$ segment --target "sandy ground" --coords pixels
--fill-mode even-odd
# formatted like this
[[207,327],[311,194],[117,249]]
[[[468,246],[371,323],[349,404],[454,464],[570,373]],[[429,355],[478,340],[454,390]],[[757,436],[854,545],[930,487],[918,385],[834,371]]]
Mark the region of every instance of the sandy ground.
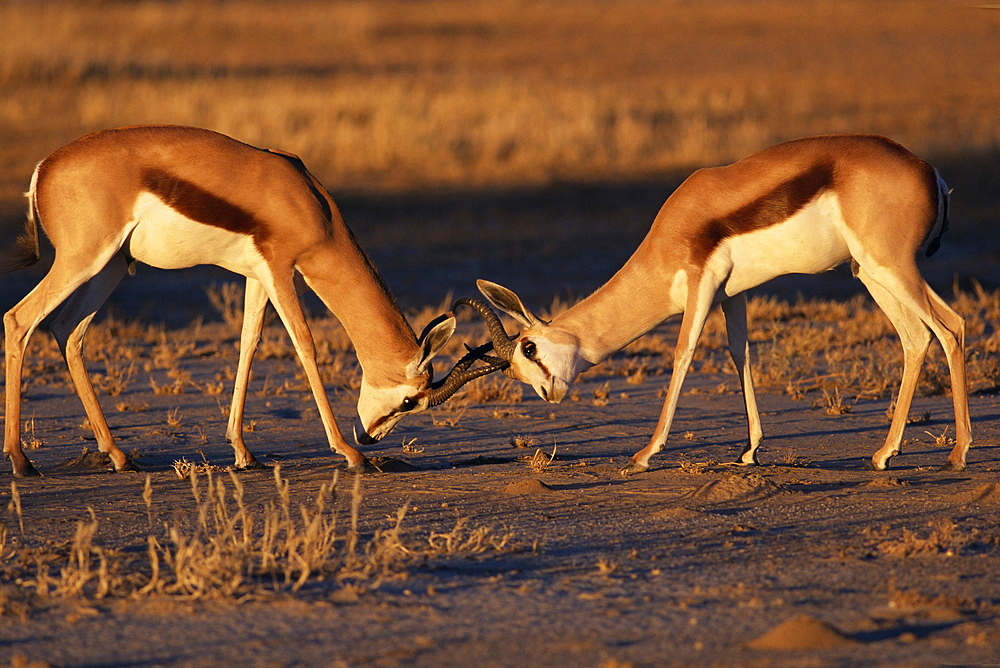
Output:
[[[759,467],[752,470],[726,465],[740,451],[744,430],[740,395],[711,392],[730,377],[694,373],[682,400],[674,439],[649,473],[623,480],[616,471],[647,437],[659,406],[663,377],[638,385],[597,374],[579,386],[581,396],[610,381],[608,405],[585,401],[552,407],[531,396],[519,403],[469,407],[455,425],[435,425],[433,412],[414,417],[368,454],[387,462],[389,471],[363,478],[362,527],[376,526],[409,501],[408,532],[450,528],[459,516],[512,533],[515,549],[494,554],[430,560],[358,597],[347,596],[335,583],[315,582],[296,594],[258,595],[246,601],[188,602],[160,599],[36,603],[22,616],[8,612],[0,626],[0,660],[19,656],[56,665],[207,665],[219,663],[373,665],[651,665],[984,664],[998,661],[1000,642],[1000,536],[995,517],[1000,504],[1000,403],[996,397],[972,397],[976,444],[964,473],[937,472],[948,451],[932,441],[952,419],[947,398],[918,399],[913,412],[931,414],[928,423],[909,427],[906,451],[887,473],[864,470],[887,429],[883,402],[859,402],[848,415],[833,417],[803,401],[766,393],[760,400],[767,435]],[[142,551],[149,522],[141,497],[145,476],[60,467],[87,446],[75,397],[36,392],[29,404],[45,446],[29,454],[47,477],[18,483],[29,536],[67,538],[90,505],[101,522],[97,542]],[[177,479],[170,464],[181,457],[225,466],[231,459],[219,409],[202,395],[161,396],[136,391],[151,407],[141,412],[111,416],[123,449],[139,448],[139,460],[152,475],[156,515],[182,513],[191,496],[188,483]],[[301,394],[250,399],[248,414],[259,421],[247,444],[265,461],[280,463],[297,496],[309,498],[340,464],[325,448],[314,410]],[[535,473],[522,458],[534,450],[513,448],[512,436],[523,436],[557,457],[544,472]],[[271,472],[240,473],[251,494],[269,494]],[[181,408],[182,424],[173,430],[162,425],[167,403]],[[346,396],[336,406],[343,422],[353,407]],[[403,440],[411,444],[424,452],[403,453]],[[211,434],[204,444],[194,424]]]
[[[576,385],[580,401],[548,406],[526,389],[523,402],[470,405],[460,414],[447,406],[406,420],[383,443],[366,449],[386,470],[363,478],[359,528],[367,536],[409,502],[404,528],[412,539],[454,527],[457,517],[511,536],[510,546],[497,552],[429,558],[366,591],[352,591],[331,580],[311,582],[296,594],[259,591],[243,600],[190,601],[169,598],[6,601],[0,621],[0,663],[38,661],[54,665],[572,665],[979,665],[1000,663],[1000,528],[1000,397],[971,397],[975,444],[966,472],[938,472],[949,448],[933,442],[953,421],[949,397],[917,398],[911,414],[928,418],[908,428],[905,451],[886,473],[864,468],[886,435],[886,400],[859,400],[848,415],[831,416],[813,406],[814,398],[762,393],[759,401],[767,437],[756,469],[731,466],[745,438],[741,395],[715,389],[739,387],[732,375],[689,373],[670,442],[650,472],[624,480],[616,472],[650,435],[668,378],[657,375],[638,385],[597,371]],[[487,205],[451,204],[437,237],[428,223],[442,211],[416,206],[411,225],[427,234],[425,254],[408,253],[406,230],[376,235],[370,221],[399,216],[392,208],[345,207],[360,236],[405,304],[438,303],[448,289],[469,290],[476,276],[509,283],[534,303],[569,286],[577,295],[594,287],[628,256],[652,216],[645,211],[605,235],[607,254],[568,256],[559,239],[600,229],[595,221],[615,206],[582,198],[546,230],[535,228],[531,214],[512,242],[489,231],[524,213],[513,200],[502,216]],[[100,524],[95,543],[136,553],[145,551],[150,522],[142,497],[145,474],[63,466],[94,444],[81,425],[83,409],[65,386],[30,388],[24,410],[44,446],[28,454],[46,477],[18,482],[25,534],[11,511],[5,518],[13,542],[67,541],[92,507]],[[226,466],[232,459],[217,398],[203,393],[155,395],[142,376],[121,398],[103,401],[122,449],[134,451],[153,482],[153,526],[191,513],[191,485],[177,478],[171,464],[180,458]],[[260,396],[265,379],[293,375],[295,362],[259,360],[248,404],[248,446],[267,464],[279,463],[297,502],[311,499],[342,463],[326,449],[315,407],[301,390]],[[196,312],[201,291],[182,281],[153,289],[137,280],[120,291],[115,310],[185,322],[191,312],[161,307],[178,294]],[[205,383],[236,359],[231,338],[225,355],[186,358],[183,368]],[[249,497],[259,502],[274,493],[271,471],[240,472]],[[820,297],[858,288],[842,273],[809,279]],[[353,419],[354,395],[337,393],[334,406],[345,432]],[[483,221],[467,239],[452,239],[444,225],[474,219]],[[535,472],[525,460],[538,448],[556,457],[543,472]],[[11,277],[2,296],[10,304],[27,278]],[[954,261],[945,257],[936,276],[947,285]],[[0,492],[3,508],[11,501],[7,467]],[[118,412],[112,406],[123,398],[145,410]],[[595,406],[592,397],[607,382],[608,404]],[[646,193],[654,211],[662,196]]]

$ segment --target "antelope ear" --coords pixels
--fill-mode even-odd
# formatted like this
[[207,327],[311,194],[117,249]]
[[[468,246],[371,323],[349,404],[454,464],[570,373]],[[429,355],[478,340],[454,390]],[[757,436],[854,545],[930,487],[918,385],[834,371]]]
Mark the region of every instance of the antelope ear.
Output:
[[419,350],[407,366],[407,374],[411,377],[422,375],[429,370],[431,361],[443,348],[454,333],[456,328],[456,318],[452,315],[442,315],[430,322],[425,328],[418,341]]
[[478,279],[477,286],[481,293],[495,306],[517,320],[521,324],[527,328],[539,322],[537,318],[525,307],[518,296],[512,291],[504,287],[486,280]]

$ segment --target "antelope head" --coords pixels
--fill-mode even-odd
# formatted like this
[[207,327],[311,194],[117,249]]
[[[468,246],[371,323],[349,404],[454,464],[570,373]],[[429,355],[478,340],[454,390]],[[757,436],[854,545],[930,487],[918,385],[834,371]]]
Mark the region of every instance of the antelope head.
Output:
[[[406,367],[406,380],[396,386],[378,388],[363,380],[358,404],[358,419],[354,428],[354,440],[360,444],[373,444],[385,437],[405,415],[416,413],[443,403],[465,384],[477,378],[507,367],[507,362],[487,354],[493,347],[492,342],[471,350],[439,381],[434,382],[431,361],[441,350],[455,331],[456,319],[450,314],[432,321],[418,339],[418,350]],[[472,366],[479,360],[485,360],[488,364],[478,367]]]
[[576,336],[538,318],[527,308],[513,291],[488,281],[478,279],[477,287],[492,304],[518,321],[525,328],[513,337],[508,335],[495,312],[482,301],[466,298],[455,301],[472,307],[481,315],[487,324],[497,356],[511,366],[504,371],[511,377],[531,385],[542,399],[551,403],[558,403],[566,396],[569,385],[580,371],[589,365],[580,355],[580,343]]

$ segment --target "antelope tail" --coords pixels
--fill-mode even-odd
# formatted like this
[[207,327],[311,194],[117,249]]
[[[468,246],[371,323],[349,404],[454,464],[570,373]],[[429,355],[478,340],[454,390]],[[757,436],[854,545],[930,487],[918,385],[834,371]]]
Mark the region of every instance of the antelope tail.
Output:
[[937,188],[937,216],[933,227],[930,234],[930,240],[927,244],[925,251],[925,256],[930,257],[939,250],[942,238],[949,225],[948,215],[950,195],[952,191],[948,186],[936,169],[935,170]]
[[6,252],[0,251],[0,274],[5,274],[32,265],[40,259],[40,253],[38,227],[38,214],[36,204],[36,189],[39,170],[37,166],[31,178],[29,189],[25,194],[28,200],[27,218],[24,229],[15,242],[13,248]]

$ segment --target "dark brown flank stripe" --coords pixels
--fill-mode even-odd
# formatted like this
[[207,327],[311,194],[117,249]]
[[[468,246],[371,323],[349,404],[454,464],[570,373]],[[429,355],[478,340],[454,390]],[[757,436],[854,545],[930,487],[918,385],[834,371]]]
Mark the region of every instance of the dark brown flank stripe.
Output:
[[192,220],[229,231],[252,236],[259,242],[266,229],[251,213],[243,208],[205,190],[195,184],[158,169],[148,169],[143,172],[142,185],[174,210]]
[[701,266],[720,244],[727,238],[766,228],[784,222],[817,196],[820,192],[831,187],[834,180],[833,163],[819,163],[795,177],[777,186],[774,190],[722,217],[712,219],[706,222],[702,234],[693,236],[694,243],[691,248],[691,262]]

